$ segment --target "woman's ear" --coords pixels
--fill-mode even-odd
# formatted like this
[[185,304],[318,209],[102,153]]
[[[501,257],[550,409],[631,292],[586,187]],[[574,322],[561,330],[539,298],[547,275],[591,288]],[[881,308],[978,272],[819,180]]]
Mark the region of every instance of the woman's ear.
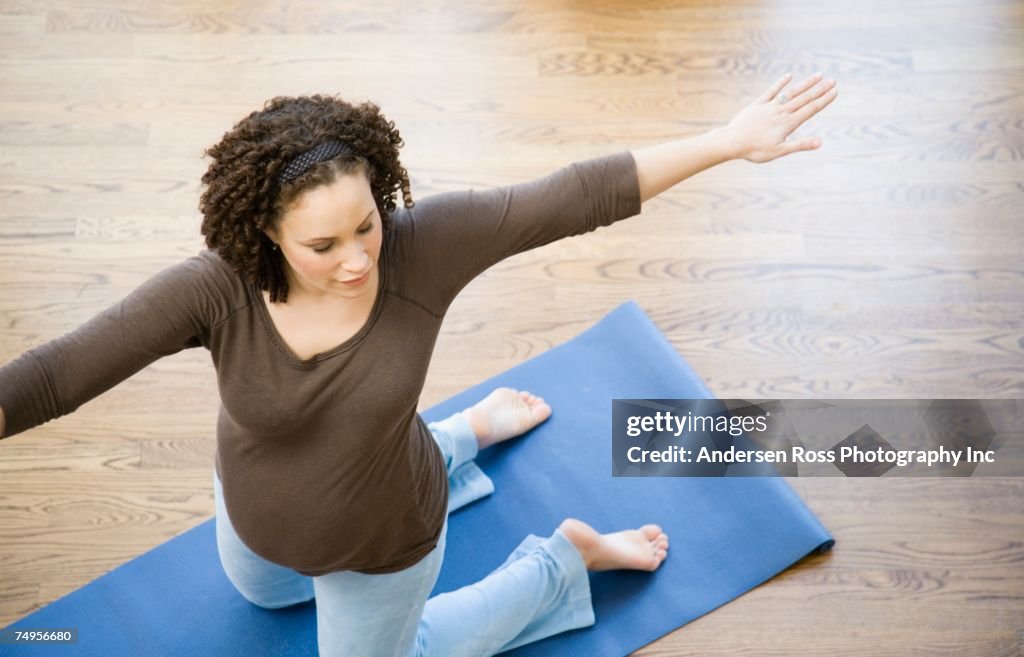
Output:
[[279,239],[276,232],[273,227],[269,227],[262,230],[269,240],[271,240],[275,244],[279,244]]

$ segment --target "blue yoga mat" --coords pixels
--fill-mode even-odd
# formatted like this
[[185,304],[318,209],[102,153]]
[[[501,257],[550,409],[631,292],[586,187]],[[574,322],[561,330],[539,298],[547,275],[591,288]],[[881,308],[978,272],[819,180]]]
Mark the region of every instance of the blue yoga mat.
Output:
[[[781,477],[674,478],[612,478],[611,473],[611,400],[617,398],[711,398],[709,391],[636,304],[628,301],[577,337],[421,413],[427,421],[439,420],[472,404],[500,385],[530,389],[553,406],[552,417],[533,431],[482,452],[475,461],[494,480],[495,493],[451,514],[445,558],[434,595],[480,580],[503,562],[528,534],[548,537],[565,517],[578,517],[605,533],[652,522],[661,525],[670,538],[670,555],[656,572],[612,571],[589,574],[597,623],[504,653],[518,657],[551,656],[621,657],[754,588],[811,553],[831,549],[833,538]],[[0,655],[83,655],[108,657],[183,654],[197,656],[316,655],[314,601],[280,610],[265,610],[246,602],[232,587],[219,565],[212,518],[21,620],[9,628],[78,628],[78,644],[66,646],[0,645]]]

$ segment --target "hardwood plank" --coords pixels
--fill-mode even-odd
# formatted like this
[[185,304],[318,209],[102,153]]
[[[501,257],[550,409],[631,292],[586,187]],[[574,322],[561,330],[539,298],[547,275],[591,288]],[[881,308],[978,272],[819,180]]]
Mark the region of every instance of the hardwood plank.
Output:
[[[1024,398],[1024,229],[1024,158],[1022,50],[1024,4],[1010,0],[922,0],[866,6],[861,2],[660,0],[559,5],[541,2],[449,0],[428,5],[404,1],[184,2],[142,5],[116,0],[5,1],[0,14],[0,363],[72,330],[158,272],[203,249],[197,205],[206,147],[272,96],[320,92],[376,102],[401,131],[414,196],[522,182],[582,159],[700,133],[721,124],[788,70],[798,79],[818,70],[841,81],[839,101],[791,137],[820,136],[825,146],[765,165],[734,161],[700,174],[646,204],[640,217],[507,259],[468,285],[447,314],[419,405],[421,410],[575,336],[628,298],[637,302],[717,395],[724,397]],[[968,480],[791,478],[789,482],[839,540],[833,553],[813,556],[736,600],[640,650],[636,655],[1018,655],[1024,614],[1024,479],[980,466]],[[208,351],[192,348],[158,361],[74,412],[0,443],[0,625],[6,625],[210,517],[218,396],[216,373]]]

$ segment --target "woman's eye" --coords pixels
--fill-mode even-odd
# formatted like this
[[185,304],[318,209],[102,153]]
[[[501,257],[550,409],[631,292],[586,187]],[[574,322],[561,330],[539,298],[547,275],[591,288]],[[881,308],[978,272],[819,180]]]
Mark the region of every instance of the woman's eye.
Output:
[[[333,248],[333,243],[329,243],[323,247],[317,248],[313,248],[312,250],[317,253],[322,254],[326,253]],[[374,223],[372,222],[365,227],[360,228],[356,231],[360,234],[366,234],[372,231],[374,227]]]

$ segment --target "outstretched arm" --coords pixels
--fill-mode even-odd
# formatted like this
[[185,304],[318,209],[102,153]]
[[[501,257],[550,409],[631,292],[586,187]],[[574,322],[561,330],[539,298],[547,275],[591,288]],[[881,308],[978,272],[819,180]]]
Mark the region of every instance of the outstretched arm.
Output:
[[215,262],[211,254],[200,254],[163,270],[138,286],[124,298],[63,335],[28,350],[0,368],[0,436],[9,437],[69,413],[134,374],[159,358],[208,343],[209,328],[226,313]]
[[837,94],[834,80],[819,81],[820,75],[812,76],[790,91],[791,96],[779,93],[791,77],[787,74],[746,107],[727,125],[699,135],[632,151],[636,163],[642,203],[695,174],[726,161],[742,158],[755,163],[767,162],[794,152],[819,148],[822,142],[816,138],[807,138],[791,142],[784,141],[791,133],[834,100]]

